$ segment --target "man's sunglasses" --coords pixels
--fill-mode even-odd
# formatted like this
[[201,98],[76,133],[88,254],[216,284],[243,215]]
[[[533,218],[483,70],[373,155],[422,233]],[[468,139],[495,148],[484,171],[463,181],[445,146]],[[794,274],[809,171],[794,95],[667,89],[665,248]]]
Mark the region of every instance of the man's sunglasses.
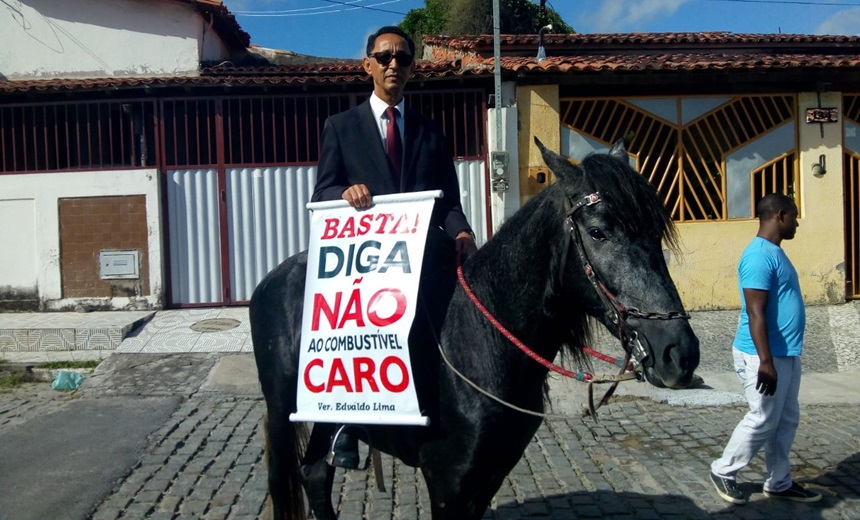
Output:
[[387,67],[390,63],[392,59],[396,59],[398,66],[407,67],[412,63],[414,58],[411,54],[404,52],[391,53],[390,51],[381,51],[383,52],[370,53],[369,56],[375,58],[378,63],[383,67]]

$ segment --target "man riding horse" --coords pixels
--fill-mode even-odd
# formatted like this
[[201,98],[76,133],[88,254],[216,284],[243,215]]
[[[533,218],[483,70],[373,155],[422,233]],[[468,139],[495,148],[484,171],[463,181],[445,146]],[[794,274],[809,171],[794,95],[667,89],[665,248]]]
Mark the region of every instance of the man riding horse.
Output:
[[[374,90],[369,99],[358,106],[329,118],[322,133],[318,177],[311,201],[344,200],[355,209],[369,208],[375,195],[442,189],[444,197],[436,202],[428,235],[419,295],[422,302],[409,344],[438,337],[445,311],[454,287],[456,263],[476,250],[475,237],[459,203],[459,188],[453,161],[444,136],[433,121],[406,107],[402,92],[414,69],[414,41],[398,27],[381,27],[368,38],[363,67],[373,80]],[[357,439],[347,427],[336,436],[332,448],[332,465],[354,469],[359,465]]]

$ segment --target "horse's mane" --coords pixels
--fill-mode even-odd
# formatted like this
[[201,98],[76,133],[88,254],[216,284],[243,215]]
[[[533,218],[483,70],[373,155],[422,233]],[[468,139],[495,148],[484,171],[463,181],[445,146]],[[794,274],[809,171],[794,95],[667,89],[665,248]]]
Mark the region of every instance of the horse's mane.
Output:
[[607,154],[590,154],[583,161],[579,169],[586,185],[600,194],[602,199],[616,216],[628,232],[646,236],[659,236],[671,250],[677,251],[678,241],[676,229],[669,213],[661,201],[655,188],[646,178],[632,170],[623,163]]

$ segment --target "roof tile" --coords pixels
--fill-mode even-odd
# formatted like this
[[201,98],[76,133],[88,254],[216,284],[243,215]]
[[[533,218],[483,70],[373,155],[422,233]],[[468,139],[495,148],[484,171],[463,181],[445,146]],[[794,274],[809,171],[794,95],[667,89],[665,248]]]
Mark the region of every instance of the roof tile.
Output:
[[[586,45],[605,46],[616,45],[629,46],[646,44],[651,45],[656,44],[677,46],[681,44],[734,45],[770,44],[860,44],[859,36],[784,34],[748,34],[725,32],[670,32],[668,33],[636,33],[544,34],[543,39],[545,47],[569,45]],[[462,50],[470,50],[493,45],[493,35],[470,35],[468,36],[425,36],[423,40],[425,44],[442,46]],[[534,34],[514,35],[500,35],[500,44],[508,46],[521,45],[538,45],[539,36]]]
[[[549,35],[544,39],[548,58],[538,64],[534,58],[537,48],[537,35],[504,35],[503,40],[507,46],[523,45],[518,54],[529,52],[529,56],[504,55],[501,61],[503,70],[521,74],[628,72],[807,69],[860,69],[860,37],[839,36],[743,34],[712,32],[708,33],[650,33]],[[221,65],[203,69],[200,76],[178,77],[67,79],[0,81],[0,92],[88,90],[193,85],[197,86],[323,84],[365,82],[368,78],[359,61],[306,57],[297,62],[280,65],[252,66]],[[480,52],[487,45],[492,46],[492,35],[462,37],[426,36],[425,43],[460,51],[440,54],[444,59],[436,61],[418,60],[414,77],[421,79],[473,75],[487,75],[493,72],[493,59]],[[776,50],[761,44],[783,46]],[[701,45],[690,51],[690,44]]]
[[[189,85],[204,86],[284,85],[303,84],[320,84],[364,82],[370,80],[360,64],[326,63],[268,67],[216,67],[203,69],[201,76],[118,77],[80,79],[76,78],[12,81],[0,81],[0,92],[95,90],[122,88],[161,87],[169,87]],[[421,79],[428,79],[448,76],[473,74],[473,71],[461,70],[458,63],[444,62],[428,62],[418,61],[414,77]]]
[[[692,71],[729,69],[733,70],[809,68],[860,68],[860,55],[839,56],[812,54],[785,54],[776,56],[765,54],[663,54],[659,55],[620,55],[599,57],[593,56],[550,56],[538,64],[534,57],[502,57],[502,69],[518,72],[565,72],[571,70],[585,72],[619,71],[632,72],[670,70],[681,70]],[[492,68],[493,58],[488,58],[481,61],[485,68]]]

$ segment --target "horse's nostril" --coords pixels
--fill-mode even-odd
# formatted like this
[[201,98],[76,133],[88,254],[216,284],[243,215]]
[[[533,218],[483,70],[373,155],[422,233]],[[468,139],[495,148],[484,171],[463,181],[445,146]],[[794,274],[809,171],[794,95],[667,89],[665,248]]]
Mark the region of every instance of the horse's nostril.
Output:
[[674,368],[683,373],[692,373],[697,367],[699,362],[698,349],[696,349],[695,355],[687,349],[683,348],[683,346],[678,344],[667,345],[663,353],[663,361],[669,366]]
[[677,370],[682,368],[681,365],[682,361],[677,344],[671,344],[666,346],[663,352],[663,361],[666,367],[674,373]]

